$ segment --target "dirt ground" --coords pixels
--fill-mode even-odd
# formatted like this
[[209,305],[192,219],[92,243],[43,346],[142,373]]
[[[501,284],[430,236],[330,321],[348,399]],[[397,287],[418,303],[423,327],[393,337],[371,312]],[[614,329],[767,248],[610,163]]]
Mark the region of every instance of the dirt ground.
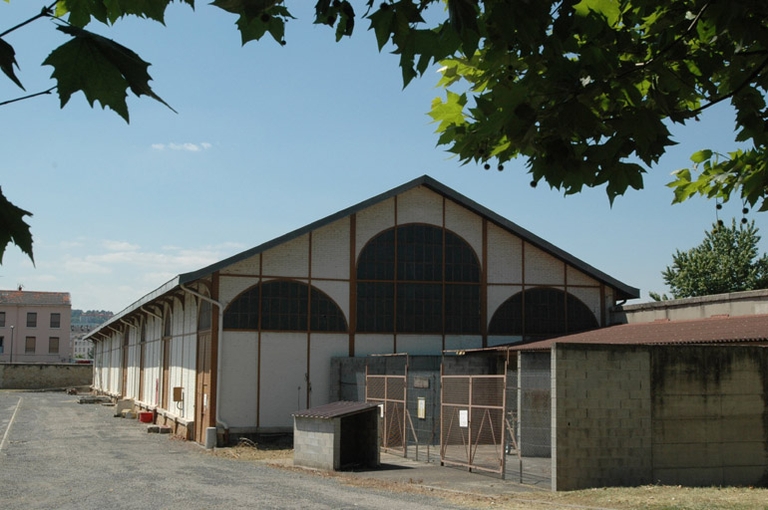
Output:
[[[348,475],[336,472],[309,471],[317,476],[338,478],[341,483],[353,486],[378,490],[411,493],[426,493],[439,496],[454,504],[464,505],[470,508],[500,508],[514,510],[541,510],[564,509],[597,510],[738,510],[768,510],[768,489],[745,487],[730,487],[690,488],[675,486],[652,485],[632,488],[607,488],[555,493],[547,492],[528,492],[513,496],[507,495],[495,497],[439,490],[416,483],[400,483]],[[213,455],[245,461],[265,462],[281,469],[305,469],[289,467],[279,461],[292,458],[293,450],[280,444],[264,445],[244,442],[234,447],[215,449]]]

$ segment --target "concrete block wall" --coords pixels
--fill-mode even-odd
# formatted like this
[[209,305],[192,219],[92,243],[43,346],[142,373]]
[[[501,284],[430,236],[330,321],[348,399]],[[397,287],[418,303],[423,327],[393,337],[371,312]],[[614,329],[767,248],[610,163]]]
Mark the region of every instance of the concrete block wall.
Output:
[[0,389],[36,389],[63,388],[79,386],[91,386],[93,379],[93,365],[35,363],[31,364],[15,364],[0,364]]
[[723,315],[738,316],[768,313],[768,290],[749,291],[653,302],[643,303],[618,307],[611,312],[611,324],[636,323],[651,322],[655,320],[685,320],[706,318],[716,315]]
[[552,360],[553,393],[552,398],[552,478],[553,490],[571,490],[604,486],[639,485],[653,482],[652,465],[651,376],[650,355],[646,348],[638,347],[559,344],[553,349]]
[[339,469],[340,461],[340,419],[325,419],[294,417],[294,465],[329,470]]
[[714,485],[765,485],[768,480],[768,459],[766,438],[768,418],[766,395],[768,356],[763,347],[665,346],[652,350],[653,370],[653,482],[691,486]]

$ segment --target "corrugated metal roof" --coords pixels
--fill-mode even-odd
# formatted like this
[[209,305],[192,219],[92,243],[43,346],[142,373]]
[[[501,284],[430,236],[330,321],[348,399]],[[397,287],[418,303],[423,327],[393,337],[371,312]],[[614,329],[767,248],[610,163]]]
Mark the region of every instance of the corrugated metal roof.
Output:
[[339,401],[300,411],[293,414],[294,417],[303,418],[331,419],[344,417],[350,415],[366,411],[378,407],[378,404],[364,402]]
[[0,304],[9,305],[38,306],[60,306],[64,305],[71,306],[70,293],[48,292],[25,291],[13,290],[0,290]]
[[673,321],[661,320],[645,323],[637,323],[618,325],[577,334],[524,344],[507,346],[502,349],[519,350],[548,350],[556,343],[574,343],[628,345],[675,344],[768,343],[768,315],[724,316],[701,319]]

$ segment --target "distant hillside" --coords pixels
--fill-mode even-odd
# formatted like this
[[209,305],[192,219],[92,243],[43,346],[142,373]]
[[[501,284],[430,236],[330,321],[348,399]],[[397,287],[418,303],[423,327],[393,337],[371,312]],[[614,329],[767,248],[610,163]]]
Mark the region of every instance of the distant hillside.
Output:
[[91,310],[85,311],[77,309],[73,309],[71,312],[71,326],[88,326],[92,327],[97,326],[105,322],[114,315],[112,312],[100,310],[101,311]]

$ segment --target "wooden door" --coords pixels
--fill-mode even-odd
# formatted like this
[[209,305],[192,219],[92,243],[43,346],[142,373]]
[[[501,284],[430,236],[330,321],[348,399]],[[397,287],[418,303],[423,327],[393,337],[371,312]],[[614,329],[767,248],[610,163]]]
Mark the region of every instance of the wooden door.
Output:
[[206,428],[212,426],[211,415],[210,411],[212,402],[211,387],[211,367],[212,339],[211,330],[198,332],[196,396],[195,411],[195,436],[196,442],[203,444],[205,441]]

